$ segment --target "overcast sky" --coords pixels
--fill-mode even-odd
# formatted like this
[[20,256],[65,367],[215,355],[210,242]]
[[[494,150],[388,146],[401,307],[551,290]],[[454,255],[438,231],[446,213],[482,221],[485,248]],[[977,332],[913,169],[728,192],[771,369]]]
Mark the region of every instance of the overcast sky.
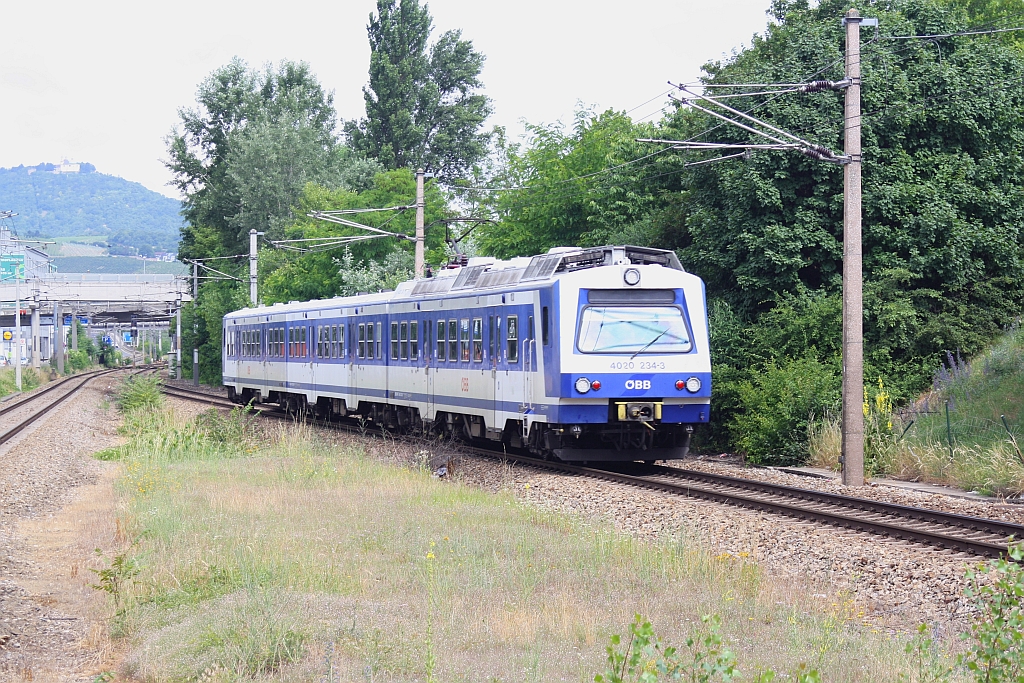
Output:
[[[137,181],[154,190],[176,197],[160,159],[165,158],[164,138],[177,122],[177,108],[193,104],[197,85],[213,70],[237,55],[256,66],[285,59],[308,61],[326,89],[333,90],[340,118],[358,118],[364,113],[361,89],[367,79],[369,55],[365,26],[376,0],[293,1],[276,3],[179,0],[172,2],[67,1],[11,2],[0,3],[0,21],[5,28],[0,63],[0,167],[70,160],[94,163],[99,171]],[[475,0],[432,0],[429,4],[437,34],[458,27],[488,59],[481,78],[496,110],[490,121],[520,134],[522,118],[535,123],[570,120],[577,103],[629,111],[633,119],[655,118],[664,101],[667,81],[693,81],[704,63],[726,56],[765,29],[768,0],[520,0],[500,3]]]

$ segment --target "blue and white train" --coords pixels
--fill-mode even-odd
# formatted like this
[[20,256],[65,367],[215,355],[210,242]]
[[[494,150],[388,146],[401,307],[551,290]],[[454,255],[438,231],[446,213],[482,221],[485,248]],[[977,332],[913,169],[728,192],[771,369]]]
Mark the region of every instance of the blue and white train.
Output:
[[703,280],[683,270],[674,252],[647,248],[610,246],[599,248],[557,248],[538,256],[504,261],[474,257],[461,267],[446,268],[433,277],[401,283],[395,291],[242,309],[224,317],[223,380],[234,402],[275,402],[290,411],[310,410],[323,417],[350,417],[391,430],[433,433],[476,441],[486,440],[566,461],[624,461],[680,458],[686,455],[694,425],[709,421],[711,367],[705,294]]

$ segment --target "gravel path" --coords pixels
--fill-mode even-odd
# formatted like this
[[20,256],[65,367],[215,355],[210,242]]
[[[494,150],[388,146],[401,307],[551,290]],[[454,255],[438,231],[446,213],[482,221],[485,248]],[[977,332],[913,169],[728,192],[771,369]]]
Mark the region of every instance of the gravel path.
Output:
[[[87,570],[95,560],[89,556],[93,543],[107,540],[108,549],[114,543],[109,531],[82,512],[79,519],[62,517],[61,509],[73,501],[85,486],[97,487],[114,466],[92,459],[91,454],[118,443],[116,411],[110,403],[116,378],[110,375],[92,380],[77,395],[0,448],[0,680],[91,680],[90,674],[97,664],[96,650],[83,646],[83,642],[98,645],[103,615],[89,612],[90,605],[103,607],[105,600],[87,587],[93,577]],[[69,535],[68,529],[87,520],[92,533],[83,535],[80,529]],[[51,544],[49,530],[63,533],[61,545]],[[61,529],[46,529],[58,524]]]

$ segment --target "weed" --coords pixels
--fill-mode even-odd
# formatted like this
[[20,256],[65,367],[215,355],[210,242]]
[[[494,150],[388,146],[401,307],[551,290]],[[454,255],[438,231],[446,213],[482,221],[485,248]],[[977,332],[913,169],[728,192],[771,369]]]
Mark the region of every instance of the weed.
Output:
[[618,635],[612,635],[610,645],[606,647],[607,665],[605,673],[596,675],[594,680],[598,683],[652,682],[663,676],[668,680],[685,680],[694,683],[708,683],[713,680],[730,681],[740,676],[734,654],[724,646],[720,631],[721,621],[719,615],[707,615],[701,618],[701,627],[686,639],[686,653],[672,646],[665,646],[656,635],[650,622],[636,614],[630,627],[630,638],[624,650],[620,648],[622,638]]
[[[134,579],[140,572],[140,566],[134,558],[129,558],[126,554],[122,553],[115,556],[104,569],[89,569],[99,577],[99,583],[91,586],[92,588],[106,592],[114,598],[116,612],[120,613],[126,590]],[[95,554],[100,557],[104,556],[101,549],[95,548]]]
[[972,650],[960,659],[977,678],[985,683],[1024,681],[1024,565],[1024,543],[1015,543],[1009,547],[1008,558],[991,561],[968,573],[971,584],[965,593],[974,600],[977,615],[971,626]]
[[163,404],[163,397],[160,390],[161,381],[157,376],[134,375],[127,378],[120,385],[117,396],[117,402],[121,412],[128,413],[143,410],[155,410]]
[[955,669],[940,652],[937,644],[931,636],[927,624],[920,624],[915,635],[905,646],[905,651],[909,656],[912,669],[910,674],[900,672],[898,679],[899,683],[941,683],[949,680]]

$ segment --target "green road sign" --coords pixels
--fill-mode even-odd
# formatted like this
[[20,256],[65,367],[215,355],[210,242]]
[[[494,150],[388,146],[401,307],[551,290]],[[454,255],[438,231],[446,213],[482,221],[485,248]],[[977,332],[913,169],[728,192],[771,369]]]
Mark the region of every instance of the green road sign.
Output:
[[25,254],[7,254],[5,255],[0,255],[0,280],[11,280],[16,277],[16,273],[22,278],[24,278],[25,272]]

